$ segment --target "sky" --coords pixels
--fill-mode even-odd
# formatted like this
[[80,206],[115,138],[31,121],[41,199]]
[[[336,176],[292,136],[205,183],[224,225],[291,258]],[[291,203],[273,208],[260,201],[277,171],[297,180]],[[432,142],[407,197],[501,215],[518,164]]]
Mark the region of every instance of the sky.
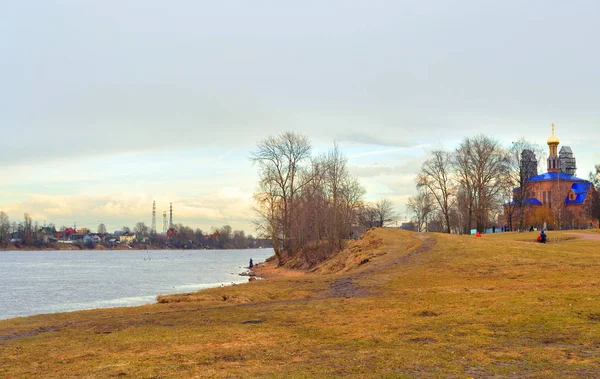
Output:
[[598,48],[600,1],[550,1],[345,0],[313,1],[179,1],[125,0],[87,1],[77,0],[33,1],[0,1],[0,209],[19,222],[27,211],[39,223],[95,228],[103,222],[111,232],[141,221],[151,225],[152,201],[157,201],[157,230],[162,231],[162,215],[173,202],[173,222],[207,230],[227,224],[253,234],[253,201],[258,175],[249,158],[259,140],[291,130],[309,137],[315,155],[327,151],[336,141],[348,160],[349,169],[367,189],[366,200],[391,199],[402,219],[407,219],[405,201],[416,192],[413,180],[423,160],[434,149],[453,149],[464,138],[484,133],[507,146],[521,137],[544,146],[554,121],[561,144],[571,146],[578,163],[577,175],[584,178],[600,160],[600,52]]

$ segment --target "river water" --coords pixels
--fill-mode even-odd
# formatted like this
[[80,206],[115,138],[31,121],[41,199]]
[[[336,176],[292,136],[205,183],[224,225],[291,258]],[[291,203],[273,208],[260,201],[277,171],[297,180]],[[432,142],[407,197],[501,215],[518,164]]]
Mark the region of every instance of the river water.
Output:
[[200,289],[247,282],[249,278],[238,274],[246,270],[250,259],[255,263],[262,262],[273,254],[273,249],[249,249],[245,250],[180,250],[72,251],[0,251],[0,319],[39,314],[89,309],[140,305],[156,302],[156,295],[196,291]]

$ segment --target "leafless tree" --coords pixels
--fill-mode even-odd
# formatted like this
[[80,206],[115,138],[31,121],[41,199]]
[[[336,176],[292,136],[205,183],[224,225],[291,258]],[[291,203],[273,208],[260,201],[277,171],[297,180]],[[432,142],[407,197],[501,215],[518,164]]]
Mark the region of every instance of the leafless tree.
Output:
[[450,215],[455,198],[456,185],[452,177],[452,160],[449,153],[441,150],[432,151],[432,156],[422,164],[420,173],[417,177],[417,187],[425,188],[434,198],[442,215],[442,223],[446,232],[450,234],[451,230]]
[[596,164],[598,165],[595,165],[595,172],[590,172],[589,175],[589,179],[596,188],[598,190],[600,190],[600,164]]
[[383,227],[397,220],[398,216],[394,209],[392,201],[388,199],[383,199],[375,202],[375,207],[378,226]]
[[364,229],[368,229],[379,226],[379,222],[377,212],[375,205],[370,203],[363,203],[359,206],[358,215],[359,225]]
[[134,233],[139,236],[147,236],[149,232],[150,229],[149,228],[144,222],[138,222],[134,227]]
[[32,242],[33,236],[33,224],[32,217],[28,214],[30,213],[24,213],[23,234],[24,243],[29,244]]
[[361,199],[365,192],[364,188],[360,184],[358,180],[350,175],[347,168],[347,160],[340,151],[338,145],[334,143],[334,146],[327,155],[324,160],[324,179],[325,198],[328,199],[328,213],[327,232],[330,245],[333,250],[340,250],[343,246],[343,241],[348,240],[351,230],[352,224],[356,223],[357,219],[356,215]]
[[106,234],[107,232],[107,230],[105,224],[101,223],[100,223],[97,230],[98,234]]
[[466,138],[456,150],[453,162],[460,189],[464,194],[466,198],[468,216],[467,222],[464,226],[465,233],[469,233],[474,218],[477,231],[484,231],[494,214],[499,212],[500,205],[502,201],[502,195],[509,172],[509,157],[507,151],[500,146],[499,142],[483,135],[472,138]]
[[458,184],[462,202],[462,209],[465,214],[463,218],[463,230],[464,234],[469,234],[472,226],[475,191],[474,179],[472,173],[473,164],[472,155],[472,141],[469,139],[464,139],[455,151],[453,157],[453,161],[454,171]]
[[267,224],[258,229],[263,232],[269,231],[273,225],[276,229],[267,237],[273,239],[276,254],[280,254],[280,249],[289,254],[294,250],[291,228],[296,195],[310,180],[299,181],[304,169],[304,165],[310,157],[311,145],[305,136],[290,132],[286,132],[280,136],[267,138],[259,142],[256,149],[251,155],[251,160],[259,167],[259,196],[263,202],[266,197],[277,204],[277,209],[281,211],[281,219],[276,223],[269,219],[261,220]]
[[271,239],[280,263],[284,263],[291,257],[295,256],[309,265],[317,263],[336,251],[342,249],[345,241],[349,238],[352,227],[357,221],[357,212],[364,190],[357,180],[348,173],[346,160],[336,143],[327,154],[314,158],[310,156],[310,143],[305,137],[290,132],[277,137],[270,137],[260,142],[256,151],[252,153],[251,159],[258,166],[260,179],[258,189],[254,196],[258,218],[255,223],[256,229],[260,237]]
[[407,202],[407,209],[408,213],[413,215],[412,221],[415,225],[417,231],[427,231],[428,219],[435,209],[435,203],[430,193],[421,190],[414,196],[409,198]]
[[10,240],[9,236],[10,230],[10,223],[8,215],[4,212],[0,210],[0,246],[5,244]]
[[233,233],[233,244],[236,249],[244,249],[248,247],[248,239],[247,239],[244,231],[242,230],[235,230]]

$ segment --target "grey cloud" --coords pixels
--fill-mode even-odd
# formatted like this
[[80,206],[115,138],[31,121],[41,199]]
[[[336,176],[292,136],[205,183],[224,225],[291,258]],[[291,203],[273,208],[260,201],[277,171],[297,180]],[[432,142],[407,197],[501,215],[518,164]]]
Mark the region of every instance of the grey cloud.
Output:
[[536,127],[567,119],[581,133],[593,134],[597,128],[596,108],[600,101],[597,61],[600,57],[595,38],[600,32],[595,16],[600,10],[600,3],[592,0],[569,3],[539,1],[465,2],[449,7],[447,1],[407,2],[341,0],[328,2],[307,1],[297,4],[273,1],[221,3],[177,2],[167,12],[144,1],[129,1],[127,8],[108,2],[62,2],[58,4],[29,1],[9,2],[0,16],[0,45],[3,51],[0,67],[0,164],[74,157],[161,147],[168,149],[204,145],[247,148],[265,135],[292,129],[311,137],[365,144],[402,147],[414,143],[459,137],[477,132],[514,135],[533,134]]
[[375,129],[371,135],[364,132],[358,131],[342,133],[337,136],[336,140],[340,142],[348,142],[362,144],[383,146],[404,147],[410,147],[415,143],[402,137],[402,134],[393,136],[390,138],[386,138],[380,135],[380,130]]
[[[349,168],[350,172],[360,178],[371,178],[381,176],[401,176],[413,178],[419,171],[421,165],[425,158],[424,156],[418,157],[394,155],[385,163],[378,162],[368,165],[350,165]],[[393,164],[393,162],[397,162],[397,164]]]

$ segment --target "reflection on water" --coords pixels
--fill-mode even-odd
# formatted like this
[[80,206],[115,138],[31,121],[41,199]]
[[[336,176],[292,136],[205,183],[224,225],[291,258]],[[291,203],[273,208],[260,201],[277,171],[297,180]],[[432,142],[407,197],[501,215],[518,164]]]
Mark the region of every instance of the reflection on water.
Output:
[[111,251],[0,251],[0,319],[38,314],[108,307],[131,306],[154,302],[158,294],[162,294],[194,291],[199,289],[246,282],[249,278],[237,275],[248,265],[250,257],[255,262],[261,262],[273,254],[273,249],[243,250],[170,250],[148,251],[143,250]]

